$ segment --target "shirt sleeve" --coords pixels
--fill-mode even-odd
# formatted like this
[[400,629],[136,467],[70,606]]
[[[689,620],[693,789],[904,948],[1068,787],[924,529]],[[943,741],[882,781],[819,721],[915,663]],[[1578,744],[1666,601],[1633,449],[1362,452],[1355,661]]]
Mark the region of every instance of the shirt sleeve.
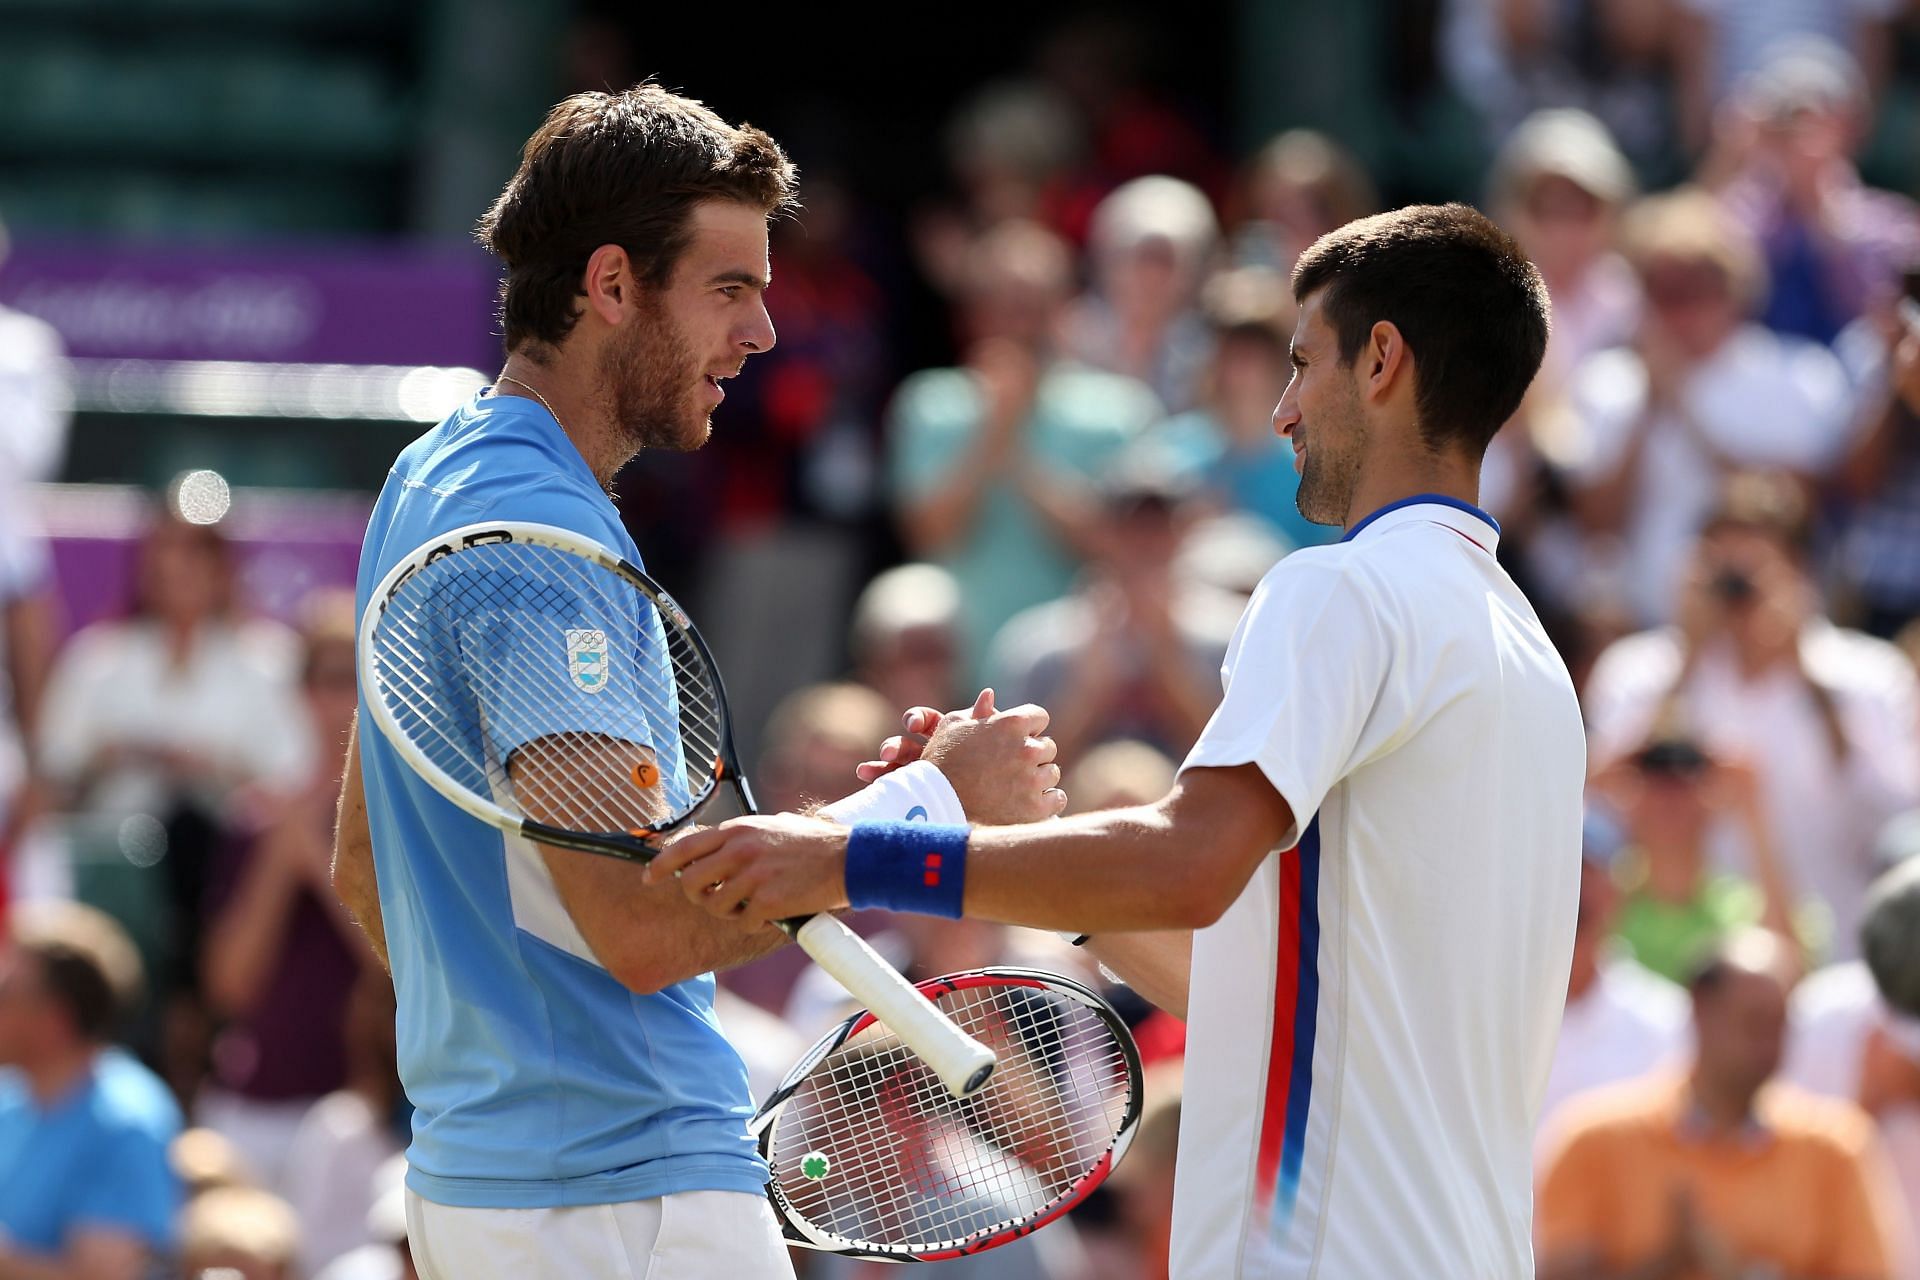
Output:
[[1294,843],[1312,820],[1329,790],[1360,762],[1407,727],[1381,711],[1392,655],[1386,619],[1359,571],[1336,560],[1298,552],[1271,572],[1255,593],[1230,643],[1225,665],[1225,695],[1182,768],[1229,767],[1254,762],[1291,808],[1296,823],[1284,843]]
[[[681,751],[681,701],[668,652],[665,624],[643,594],[582,561],[576,574],[533,573],[504,568],[448,587],[461,593],[435,612],[454,630],[447,651],[458,654],[458,676],[470,691],[481,734],[493,758],[505,764],[516,750],[537,739],[565,734],[588,734],[636,744],[651,750],[667,783],[667,801],[679,808],[686,802],[686,764]],[[511,518],[556,526],[624,552],[607,527],[607,514],[568,488],[542,488],[516,495]]]
[[158,1252],[168,1249],[173,1241],[175,1217],[181,1205],[181,1189],[168,1163],[166,1142],[143,1130],[128,1130],[114,1134],[87,1178],[79,1181],[69,1217],[72,1231],[105,1230],[134,1236]]

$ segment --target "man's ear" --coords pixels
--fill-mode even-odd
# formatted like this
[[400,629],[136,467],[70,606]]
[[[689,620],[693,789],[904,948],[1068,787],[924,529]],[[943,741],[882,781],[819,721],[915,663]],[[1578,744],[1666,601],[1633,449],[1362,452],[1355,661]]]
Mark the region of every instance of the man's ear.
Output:
[[595,314],[607,325],[618,325],[636,300],[638,282],[631,262],[626,251],[618,245],[608,244],[597,248],[590,257],[582,279],[586,309]]
[[1382,401],[1391,395],[1402,378],[1411,379],[1413,368],[1413,357],[1400,330],[1390,321],[1378,321],[1371,329],[1366,343],[1356,358],[1356,364],[1359,368],[1363,397],[1369,400]]

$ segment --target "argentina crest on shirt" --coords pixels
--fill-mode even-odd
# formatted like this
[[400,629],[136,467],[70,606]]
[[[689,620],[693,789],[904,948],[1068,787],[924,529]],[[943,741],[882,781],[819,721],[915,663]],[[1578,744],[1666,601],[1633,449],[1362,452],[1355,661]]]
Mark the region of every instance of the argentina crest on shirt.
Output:
[[609,671],[606,632],[596,629],[566,629],[565,634],[569,674],[575,686],[585,692],[598,693],[605,687]]

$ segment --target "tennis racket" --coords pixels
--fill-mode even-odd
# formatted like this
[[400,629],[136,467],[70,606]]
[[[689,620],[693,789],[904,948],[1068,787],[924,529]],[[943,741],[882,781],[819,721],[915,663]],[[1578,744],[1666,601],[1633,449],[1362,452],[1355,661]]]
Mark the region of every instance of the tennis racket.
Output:
[[769,1195],[787,1239],[803,1247],[894,1262],[935,1261],[982,1252],[1032,1233],[1082,1202],[1123,1158],[1141,1114],[1141,1066],[1132,1037],[1114,1010],[1092,990],[1059,975],[1018,968],[988,968],[922,982],[918,989],[957,1024],[998,1051],[1000,1065],[988,1086],[962,1099],[952,1097],[880,1018],[862,1011],[814,1044],[750,1125],[770,1168]]
[[[491,522],[458,529],[406,555],[375,588],[359,630],[360,679],[371,717],[409,766],[448,800],[484,822],[539,843],[647,861],[661,836],[691,819],[725,783],[748,813],[757,812],[734,748],[726,696],[712,655],[684,611],[645,573],[604,547],[558,527]],[[800,946],[928,1064],[956,1097],[978,1090],[994,1071],[994,1052],[962,1032],[837,918],[821,915],[779,923]]]

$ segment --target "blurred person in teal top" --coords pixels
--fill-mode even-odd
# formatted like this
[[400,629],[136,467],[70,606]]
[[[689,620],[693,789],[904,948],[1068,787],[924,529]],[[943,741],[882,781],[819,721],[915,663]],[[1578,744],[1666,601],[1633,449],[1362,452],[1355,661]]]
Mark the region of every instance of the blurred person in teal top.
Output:
[[1069,246],[1038,225],[1010,221],[984,234],[971,250],[963,314],[971,342],[963,367],[925,370],[909,377],[896,392],[888,426],[891,475],[902,532],[916,556],[940,564],[954,575],[966,604],[961,623],[970,669],[980,672],[993,634],[1015,613],[1063,595],[1092,546],[1098,507],[1092,483],[1161,413],[1159,402],[1145,383],[1059,358],[1058,328],[1072,288],[1073,262]]
[[181,1129],[179,1108],[159,1077],[110,1044],[113,1029],[140,980],[138,956],[120,926],[97,911],[71,903],[24,905],[13,912],[14,948],[0,967],[0,1277],[84,1276],[88,1280],[136,1280],[172,1248],[181,1190],[168,1162],[168,1145]]

